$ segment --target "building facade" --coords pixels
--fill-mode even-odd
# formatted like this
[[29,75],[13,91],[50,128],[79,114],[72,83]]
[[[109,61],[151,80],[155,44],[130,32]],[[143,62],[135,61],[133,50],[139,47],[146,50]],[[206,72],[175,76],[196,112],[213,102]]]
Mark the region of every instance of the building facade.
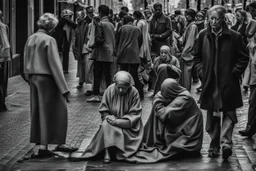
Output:
[[0,0],[0,9],[3,13],[4,17],[3,18],[3,22],[9,26],[9,36],[13,57],[12,61],[9,64],[10,72],[10,76],[13,76],[22,73],[23,59],[23,52],[25,43],[28,37],[32,34],[37,30],[37,25],[36,23],[38,19],[43,13],[48,12],[56,14],[57,4],[57,0]]

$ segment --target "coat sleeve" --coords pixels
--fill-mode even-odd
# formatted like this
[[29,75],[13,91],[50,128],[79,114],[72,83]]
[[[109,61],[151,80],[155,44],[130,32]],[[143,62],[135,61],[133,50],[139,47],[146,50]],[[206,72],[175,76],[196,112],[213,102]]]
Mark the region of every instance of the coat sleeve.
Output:
[[175,122],[179,123],[182,122],[183,119],[185,119],[184,114],[185,109],[187,109],[188,99],[186,96],[179,96],[175,98],[169,105],[165,106],[164,103],[159,103],[158,108],[158,110],[156,110],[156,114],[157,118],[163,123],[168,122],[176,123]]
[[142,110],[139,94],[137,90],[136,91],[134,90],[132,94],[130,95],[132,95],[130,104],[129,108],[130,107],[129,111],[121,118],[124,119],[128,119],[130,122],[131,127],[133,128],[135,124],[136,124],[139,122],[137,121],[141,119]]
[[102,99],[101,103],[99,107],[99,113],[101,114],[101,118],[103,122],[104,121],[107,115],[111,115],[110,108],[109,106],[111,105],[109,104],[111,100],[111,94],[110,87],[108,87],[105,91],[103,96]]
[[169,18],[166,18],[165,22],[166,21],[165,23],[166,27],[166,28],[165,32],[155,38],[159,39],[157,40],[162,40],[163,39],[164,40],[171,36],[172,32],[172,26]]
[[182,58],[186,60],[193,60],[193,56],[195,48],[195,40],[197,36],[198,32],[198,29],[196,25],[191,25],[190,29],[187,34],[188,34],[185,38],[185,43],[182,53]]
[[47,48],[46,46],[47,53],[48,63],[53,77],[61,93],[64,94],[68,92],[69,92],[66,81],[64,77],[64,75],[62,70],[62,66],[59,54],[58,55],[58,50],[56,41],[55,41],[54,38],[50,39]]
[[197,73],[199,73],[199,74],[201,78],[202,72],[201,72],[202,70],[202,51],[203,45],[202,47],[203,43],[202,44],[203,40],[203,34],[204,33],[200,32],[196,39],[195,49],[194,58],[194,66]]
[[249,60],[249,55],[245,45],[242,39],[242,36],[239,34],[237,37],[236,44],[237,42],[237,49],[236,47],[237,54],[236,52],[237,56],[237,61],[235,66],[232,72],[237,76],[238,79],[241,75],[242,75],[248,64]]

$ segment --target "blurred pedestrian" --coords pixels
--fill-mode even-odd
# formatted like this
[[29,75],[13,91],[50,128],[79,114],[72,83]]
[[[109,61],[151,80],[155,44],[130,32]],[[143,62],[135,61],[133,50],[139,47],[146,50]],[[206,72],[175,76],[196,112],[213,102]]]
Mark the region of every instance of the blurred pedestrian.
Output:
[[203,11],[200,11],[196,14],[195,19],[195,23],[198,29],[198,33],[205,28],[205,15]]
[[74,56],[77,61],[77,75],[79,78],[79,84],[76,88],[81,89],[86,81],[87,74],[86,71],[86,65],[88,65],[88,63],[85,58],[85,54],[84,56],[83,51],[84,44],[86,44],[88,40],[87,36],[89,28],[89,24],[93,21],[92,20],[89,16],[90,16],[91,12],[93,12],[92,7],[86,7],[87,17],[84,11],[79,11],[77,14],[77,21],[78,25],[75,32],[75,36],[74,38],[75,40],[73,46],[73,52]]
[[177,24],[177,33],[181,36],[182,36],[185,30],[186,23],[186,19],[184,15],[182,15],[180,10],[175,10],[175,11],[174,13]]
[[108,17],[109,13],[109,7],[105,5],[100,5],[98,8],[100,19],[99,25],[98,23],[95,30],[95,47],[93,50],[92,54],[91,59],[94,60],[94,66],[93,71],[94,75],[93,90],[93,97],[87,100],[89,102],[100,102],[101,100],[99,96],[100,90],[100,84],[102,80],[102,74],[104,74],[105,78],[106,86],[108,87],[111,83],[111,71],[110,73],[111,66],[114,60],[113,58],[115,46],[115,35],[114,28],[113,24],[109,21]]
[[158,3],[155,3],[153,7],[154,7],[155,12],[149,26],[149,33],[151,37],[152,42],[151,51],[152,60],[154,60],[154,58],[160,55],[160,50],[161,46],[165,45],[170,46],[170,37],[172,32],[172,28],[170,19],[162,13],[162,4]]
[[138,27],[133,25],[133,18],[130,16],[125,16],[123,19],[123,24],[124,24],[120,29],[118,33],[117,40],[116,45],[117,43],[117,62],[120,66],[120,69],[129,72],[132,76],[135,82],[135,86],[139,92],[141,99],[145,98],[144,97],[143,88],[141,83],[138,77],[138,69],[141,63],[140,54],[140,48],[142,44],[142,34],[139,28]]
[[61,12],[61,16],[60,17],[59,22],[52,35],[56,39],[58,47],[59,53],[60,51],[60,56],[62,60],[63,71],[64,73],[68,73],[69,61],[69,55],[71,43],[72,39],[74,35],[74,30],[76,29],[77,25],[76,23],[72,21],[73,13],[73,12],[67,9],[65,9]]
[[141,81],[143,85],[146,85],[148,83],[149,79],[149,72],[150,72],[152,68],[151,69],[152,62],[150,48],[151,50],[151,45],[149,31],[149,26],[147,22],[143,17],[143,16],[142,12],[138,11],[134,11],[133,15],[134,21],[135,26],[139,27],[140,30],[142,34],[142,45],[140,48],[139,56],[141,60],[141,63],[139,67],[139,73],[138,71],[140,81]]
[[186,28],[184,32],[184,33],[181,38],[181,43],[183,47],[182,49],[181,58],[181,70],[182,72],[180,81],[181,85],[187,89],[189,91],[191,90],[192,70],[194,63],[194,55],[193,55],[195,48],[195,41],[198,33],[198,29],[196,25],[195,24],[195,20],[196,12],[192,9],[188,9],[185,11],[185,15],[187,22]]
[[38,153],[35,157],[50,157],[54,155],[54,153],[48,150],[48,144],[54,144],[58,145],[55,150],[62,151],[73,151],[77,149],[68,148],[65,144],[67,131],[68,117],[67,104],[69,93],[68,87],[62,71],[61,61],[59,56],[56,42],[54,38],[50,36],[50,35],[56,26],[58,21],[53,14],[45,13],[39,19],[37,23],[39,30],[28,38],[24,50],[24,73],[29,77],[30,93],[31,126],[30,133],[30,142],[40,146]]
[[[248,46],[250,59],[248,67],[249,67],[249,80],[248,78],[249,84],[250,94],[249,99],[249,103],[248,116],[247,123],[245,129],[239,131],[239,133],[243,136],[252,137],[256,132],[256,52],[256,6],[256,2],[253,2],[247,6],[248,12],[252,15],[252,19],[249,20],[247,27],[245,32],[247,36],[249,41]],[[256,150],[255,145],[254,146],[254,150]]]
[[5,99],[7,95],[8,76],[8,61],[12,60],[11,59],[11,49],[8,37],[9,37],[8,26],[6,25],[2,22],[3,14],[1,10],[0,11],[0,112],[3,112],[7,110],[7,107],[5,103]]
[[234,127],[237,122],[236,108],[241,107],[243,104],[239,81],[240,76],[244,71],[249,61],[248,52],[240,34],[235,31],[229,29],[225,21],[225,16],[226,10],[224,6],[216,5],[209,10],[209,26],[204,30],[199,33],[198,41],[195,56],[195,63],[202,65],[203,86],[201,96],[201,109],[207,110],[206,129],[211,138],[208,156],[211,157],[215,157],[219,156],[220,148],[222,144],[222,156],[224,160],[228,159],[232,154],[232,136]]
[[153,15],[151,10],[149,9],[147,9],[144,11],[145,19],[149,24],[152,19]]
[[[243,10],[239,9],[240,10],[236,10],[235,17],[236,15],[236,24],[230,28],[238,32],[242,35],[245,45],[249,44],[248,43],[247,37],[245,33],[246,32],[246,28],[248,23],[247,17],[247,13]],[[247,92],[249,87],[249,78],[250,76],[249,63],[242,77],[242,85],[245,92]]]

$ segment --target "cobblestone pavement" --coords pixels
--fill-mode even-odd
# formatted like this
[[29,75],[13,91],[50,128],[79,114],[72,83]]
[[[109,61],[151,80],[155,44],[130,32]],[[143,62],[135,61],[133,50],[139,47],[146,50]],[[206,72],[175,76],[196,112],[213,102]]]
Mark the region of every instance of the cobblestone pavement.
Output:
[[[238,119],[239,121],[234,130],[233,144],[234,142],[233,154],[226,163],[221,157],[213,159],[208,158],[207,150],[208,150],[210,139],[206,132],[205,133],[203,146],[200,157],[190,158],[184,158],[177,160],[152,164],[132,164],[120,162],[114,162],[109,165],[103,165],[101,161],[77,162],[70,162],[65,159],[56,158],[52,159],[37,160],[33,159],[24,161],[20,160],[25,156],[31,154],[34,144],[29,144],[29,130],[30,126],[29,103],[29,88],[26,82],[19,76],[10,78],[8,91],[7,104],[9,111],[0,114],[0,170],[75,170],[102,171],[113,170],[117,171],[130,170],[146,170],[150,171],[171,170],[247,170],[254,170],[254,164],[256,164],[256,153],[252,149],[255,139],[249,139],[241,137],[238,133],[238,130],[243,129],[247,123],[248,100],[248,94],[243,94],[244,102],[244,106],[237,110]],[[99,113],[97,111],[99,103],[86,103],[87,97],[83,95],[89,87],[87,84],[82,90],[77,90],[76,87],[78,80],[75,76],[76,74],[76,63],[71,57],[70,68],[70,72],[65,75],[71,92],[71,101],[68,105],[69,115],[69,125],[67,139],[67,144],[71,146],[82,147],[89,143],[98,128],[101,121]],[[143,113],[142,119],[144,124],[150,112],[152,102],[150,97],[150,93],[146,93],[146,98],[142,101]],[[198,100],[199,96],[194,90],[200,84],[193,84],[192,93],[195,99]],[[203,111],[205,120],[205,111]]]

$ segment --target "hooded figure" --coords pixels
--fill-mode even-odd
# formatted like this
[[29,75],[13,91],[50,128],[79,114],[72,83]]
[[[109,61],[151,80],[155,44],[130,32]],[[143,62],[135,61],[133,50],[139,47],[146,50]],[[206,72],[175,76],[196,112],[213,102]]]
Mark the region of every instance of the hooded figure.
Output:
[[[141,118],[141,106],[139,94],[136,88],[132,86],[132,76],[128,72],[124,71],[119,71],[114,77],[114,83],[107,88],[103,96],[99,109],[100,115],[101,113],[102,122],[98,131],[85,151],[80,152],[78,151],[71,154],[71,160],[85,160],[94,157],[101,157],[105,152],[104,163],[110,163],[112,156],[118,160],[125,160],[136,153],[141,143],[143,134],[143,126]],[[111,157],[110,155],[110,149],[111,150]]]
[[127,161],[141,163],[152,163],[161,161],[169,159],[175,155],[179,154],[183,154],[185,155],[196,152],[200,152],[202,147],[203,135],[203,118],[201,110],[198,107],[195,101],[191,95],[184,87],[180,86],[176,80],[168,78],[161,84],[161,91],[157,93],[153,101],[153,105],[151,113],[146,123],[144,128],[144,132],[143,141],[141,147],[136,154],[131,157],[127,159]]
[[155,59],[154,62],[153,71],[155,72],[156,78],[156,85],[154,90],[154,94],[156,94],[160,89],[161,85],[166,78],[173,78],[179,80],[181,72],[180,68],[180,64],[179,61],[175,56],[171,55],[171,49],[167,46],[165,45],[161,47],[160,52],[160,56]]

